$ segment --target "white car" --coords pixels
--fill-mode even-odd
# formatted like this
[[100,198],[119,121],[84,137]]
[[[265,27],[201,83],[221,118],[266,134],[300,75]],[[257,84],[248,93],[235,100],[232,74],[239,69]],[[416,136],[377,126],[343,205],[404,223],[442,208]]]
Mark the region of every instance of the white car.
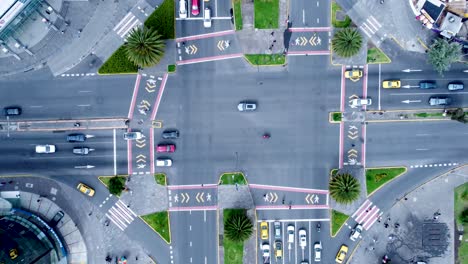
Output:
[[287,230],[287,237],[288,237],[287,239],[288,243],[294,243],[294,235],[295,229],[293,225],[288,225]]
[[372,100],[369,98],[365,99],[355,99],[351,100],[350,106],[351,105],[353,107],[363,106],[370,105],[372,104]]
[[264,245],[263,243],[261,247],[262,251],[262,256],[266,258],[270,257],[270,248],[268,243],[264,243]]
[[307,245],[307,234],[305,229],[300,229],[299,232],[299,244],[301,248],[305,248]]
[[320,262],[321,260],[321,256],[322,246],[320,241],[314,244],[314,261],[316,262]]
[[179,18],[187,18],[187,4],[186,0],[179,0]]
[[172,160],[167,158],[158,158],[156,161],[156,166],[159,167],[168,167],[172,166]]
[[35,149],[36,153],[43,154],[55,153],[56,149],[55,145],[50,145],[46,144],[48,145],[36,145]]
[[123,136],[125,140],[136,140],[144,138],[144,135],[140,132],[125,132]]
[[211,11],[207,6],[204,10],[203,20],[203,24],[205,28],[210,28],[212,23],[211,20]]
[[358,239],[360,235],[361,234],[363,229],[362,230],[362,225],[358,224],[353,230],[350,235],[350,239],[353,241],[356,241],[357,237]]

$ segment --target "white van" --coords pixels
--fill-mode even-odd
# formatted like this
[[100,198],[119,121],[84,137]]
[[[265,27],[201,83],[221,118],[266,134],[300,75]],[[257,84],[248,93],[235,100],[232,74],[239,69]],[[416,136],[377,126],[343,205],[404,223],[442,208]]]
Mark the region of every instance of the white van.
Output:
[[203,24],[205,28],[210,28],[212,23],[211,22],[211,10],[207,7],[204,9]]
[[187,18],[187,4],[186,0],[179,0],[179,18]]

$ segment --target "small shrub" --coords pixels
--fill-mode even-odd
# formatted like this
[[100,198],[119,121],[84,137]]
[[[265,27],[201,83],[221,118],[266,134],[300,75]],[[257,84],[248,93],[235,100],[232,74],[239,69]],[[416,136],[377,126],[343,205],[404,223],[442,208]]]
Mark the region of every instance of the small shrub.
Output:
[[461,214],[461,218],[460,216],[461,221],[465,224],[468,224],[468,208],[465,208]]
[[172,64],[170,65],[168,65],[168,72],[171,73],[175,72],[176,70],[176,65]]
[[113,177],[109,180],[109,184],[108,189],[109,187],[109,192],[114,195],[120,195],[123,190],[124,190],[125,178],[116,176],[114,177]]
[[376,175],[375,176],[375,182],[379,182],[380,181],[384,178],[388,176],[387,175],[386,173],[381,173]]

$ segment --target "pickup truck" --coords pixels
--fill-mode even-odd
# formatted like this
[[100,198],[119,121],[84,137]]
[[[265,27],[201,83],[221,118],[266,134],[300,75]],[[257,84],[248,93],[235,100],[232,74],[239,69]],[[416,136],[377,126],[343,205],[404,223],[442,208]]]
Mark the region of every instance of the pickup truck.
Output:
[[421,81],[419,84],[420,89],[433,89],[437,88],[436,82],[434,81]]

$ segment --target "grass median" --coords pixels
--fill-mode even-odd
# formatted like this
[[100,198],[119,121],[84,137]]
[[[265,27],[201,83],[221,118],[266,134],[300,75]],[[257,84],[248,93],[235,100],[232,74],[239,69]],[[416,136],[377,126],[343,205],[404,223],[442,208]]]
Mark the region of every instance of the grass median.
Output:
[[391,61],[389,57],[382,51],[378,48],[375,47],[368,49],[367,56],[367,63],[376,64],[390,63]]
[[115,51],[99,69],[98,72],[100,74],[136,74],[139,68],[128,59],[126,54],[124,44],[120,48]]
[[335,2],[333,0],[332,5],[332,25],[336,28],[345,28],[350,26],[352,21],[351,20],[348,16],[344,14],[344,19],[342,20],[337,20],[336,15],[337,17],[337,12],[343,12],[341,7]]
[[336,234],[340,229],[342,225],[346,222],[349,217],[349,216],[345,214],[335,210],[332,210],[332,236],[335,236]]
[[221,175],[220,180],[220,184],[225,185],[232,185],[238,183],[236,184],[242,185],[246,185],[247,183],[247,182],[243,173],[237,172],[235,173],[225,173]]
[[279,0],[254,0],[254,27],[260,29],[273,29],[279,27]]
[[257,66],[274,65],[281,65],[285,64],[286,58],[286,56],[282,54],[245,54],[245,58],[253,65]]
[[166,211],[161,211],[163,212],[158,212],[146,215],[141,216],[142,219],[156,232],[168,243],[170,243],[171,239],[169,227],[169,213]]
[[[464,230],[468,230],[468,216],[468,212],[466,212],[468,209],[468,183],[458,186],[455,190],[455,201],[454,199],[455,204],[454,208],[455,214],[455,219],[458,226],[463,226]],[[468,243],[466,239],[462,239],[456,251],[457,253],[457,257],[458,263],[468,263]],[[462,215],[465,210],[465,223],[463,220],[464,217]]]
[[423,118],[430,117],[443,117],[443,113],[427,113],[423,112],[421,113],[417,113],[413,114],[414,116]]
[[366,169],[366,178],[367,192],[368,196],[370,194],[388,182],[397,177],[405,173],[407,168],[403,167],[394,167],[392,168],[384,168],[370,169]]
[[[232,241],[225,236],[224,236],[223,240],[224,256],[224,263],[227,264],[242,264],[243,260],[244,242],[236,242]],[[240,212],[245,212],[245,210],[243,209],[224,209],[223,212],[223,217],[224,219],[228,219],[231,214],[239,213]]]
[[243,26],[242,16],[241,5],[242,1],[240,0],[234,0],[233,2],[234,14],[235,24],[236,30],[242,30]]

